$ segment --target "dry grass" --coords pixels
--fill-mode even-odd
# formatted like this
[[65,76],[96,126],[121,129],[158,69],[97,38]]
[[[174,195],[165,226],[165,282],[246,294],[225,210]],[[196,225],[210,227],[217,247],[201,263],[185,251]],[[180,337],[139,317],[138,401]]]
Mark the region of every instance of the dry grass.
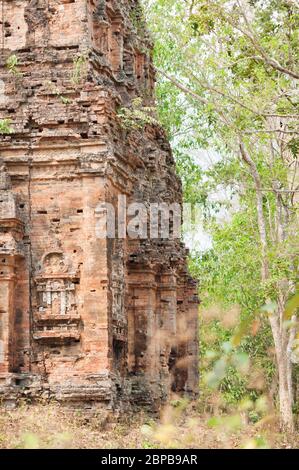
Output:
[[270,419],[261,426],[247,425],[243,426],[235,416],[229,416],[222,418],[220,424],[215,425],[215,420],[209,416],[200,416],[194,405],[183,406],[179,405],[169,406],[164,409],[160,419],[156,420],[142,413],[131,416],[123,417],[117,422],[112,422],[107,413],[103,411],[91,417],[79,410],[70,410],[55,404],[46,405],[24,405],[12,410],[8,410],[2,407],[0,413],[0,448],[96,448],[100,449],[119,448],[238,448],[254,448],[258,447],[287,448],[298,447],[298,436],[287,437],[278,433],[275,421]]

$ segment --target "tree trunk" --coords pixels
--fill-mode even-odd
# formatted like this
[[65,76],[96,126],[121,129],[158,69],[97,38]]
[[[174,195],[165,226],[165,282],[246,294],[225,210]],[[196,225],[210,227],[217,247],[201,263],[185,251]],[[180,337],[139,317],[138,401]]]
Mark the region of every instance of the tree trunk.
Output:
[[282,357],[277,358],[278,365],[279,383],[279,403],[281,424],[282,428],[287,431],[292,432],[294,429],[292,406],[293,405],[292,394],[289,388],[289,383],[288,372],[290,367],[288,358],[286,352],[280,356]]
[[294,425],[292,407],[293,403],[292,394],[292,382],[290,379],[289,375],[292,369],[292,365],[288,354],[286,332],[280,331],[279,322],[279,314],[276,312],[270,315],[269,319],[274,340],[277,365],[279,381],[279,399],[280,421],[282,429],[291,433],[294,429]]
[[[280,419],[281,427],[285,430],[291,432],[294,430],[294,425],[292,409],[293,402],[292,395],[292,365],[290,355],[289,335],[283,325],[284,321],[284,307],[283,296],[279,294],[278,310],[270,314],[269,317],[275,348],[279,382],[279,401]],[[263,203],[262,185],[259,173],[255,163],[251,157],[242,141],[240,139],[240,152],[243,160],[249,168],[251,174],[255,184],[256,196],[257,219],[258,223],[261,248],[261,278],[263,283],[267,282],[269,278],[269,264],[267,254],[267,231],[265,218],[264,214]]]

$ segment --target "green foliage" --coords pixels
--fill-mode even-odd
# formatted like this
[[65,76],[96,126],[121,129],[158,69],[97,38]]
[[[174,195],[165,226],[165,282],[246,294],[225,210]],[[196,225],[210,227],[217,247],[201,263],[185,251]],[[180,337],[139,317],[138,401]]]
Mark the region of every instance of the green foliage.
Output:
[[[219,390],[223,397],[225,408],[235,405],[248,398],[254,403],[272,383],[275,371],[273,357],[269,356],[269,350],[274,346],[269,326],[265,321],[261,320],[258,326],[258,331],[251,333],[255,327],[252,320],[248,320],[240,342],[236,347],[234,343],[234,338],[238,333],[239,324],[238,313],[231,309],[223,310],[218,306],[218,319],[206,320],[206,314],[210,314],[216,306],[210,306],[207,310],[203,309],[201,326],[200,359],[201,389],[206,389]],[[237,314],[234,326],[227,326],[228,319]]]
[[58,94],[59,98],[63,104],[67,105],[71,103],[71,100],[68,98],[60,94]]
[[[224,395],[226,403],[235,403],[249,395],[254,402],[262,391],[252,386],[250,375],[240,372],[238,358],[250,357],[250,369],[262,371],[266,386],[270,387],[275,373],[274,346],[272,332],[268,322],[270,315],[277,315],[279,301],[290,299],[286,307],[287,318],[298,313],[295,286],[298,282],[298,248],[299,244],[298,215],[298,109],[299,9],[295,2],[283,2],[276,0],[233,2],[229,0],[188,0],[184,2],[169,0],[144,0],[148,20],[155,39],[154,59],[158,69],[158,80],[157,94],[160,120],[166,128],[174,149],[178,171],[182,178],[185,201],[200,204],[204,228],[211,238],[213,247],[199,252],[191,251],[190,264],[192,274],[198,278],[203,315],[216,304],[226,312],[236,307],[240,310],[235,328],[225,329],[214,323],[203,324],[201,333],[202,375],[208,378],[205,385],[211,385]],[[204,148],[216,153],[216,158],[209,165],[205,160]],[[295,326],[282,320],[280,332]],[[250,161],[240,150],[240,143],[250,157]],[[251,410],[253,421],[259,412]],[[211,343],[208,339],[212,331],[215,337]],[[261,231],[261,219],[265,225]],[[225,349],[230,344],[232,351]]]
[[[263,139],[267,141],[272,136],[267,133],[267,113],[298,114],[298,96],[296,92],[296,85],[288,73],[283,75],[276,67],[277,63],[295,75],[299,56],[298,47],[298,8],[294,5],[285,6],[277,1],[257,2],[242,2],[238,4],[226,0],[205,2],[200,0],[187,0],[183,3],[169,0],[145,0],[146,11],[155,39],[154,59],[158,67],[174,77],[193,93],[184,94],[176,88],[175,83],[160,75],[157,93],[161,110],[162,121],[173,134],[179,127],[180,133],[188,128],[190,123],[189,114],[192,107],[192,140],[197,135],[206,140],[209,136],[209,144],[219,146],[219,133],[221,133],[221,145],[231,145],[238,131],[264,132]],[[290,128],[299,123],[297,119],[286,124]]]
[[143,37],[147,31],[146,26],[146,22],[144,12],[142,5],[138,4],[137,4],[130,10],[129,15],[132,24],[136,31],[139,36],[139,37]]
[[241,306],[245,314],[252,315],[259,306],[263,304],[264,294],[260,282],[260,258],[258,248],[258,242],[257,229],[254,217],[254,208],[239,212],[233,216],[231,221],[221,226],[215,222],[210,222],[208,226],[210,232],[213,236],[213,249],[202,253],[194,254],[191,263],[191,270],[194,275],[200,279],[201,285],[201,290],[207,297],[207,301],[220,302],[226,307],[237,304]]
[[296,159],[299,154],[299,139],[297,138],[292,138],[288,143],[288,147],[292,153],[292,154]]
[[73,69],[71,77],[71,81],[74,85],[78,85],[86,76],[87,72],[87,55],[81,55],[73,59]]
[[185,202],[194,204],[198,203],[204,205],[206,200],[208,196],[203,180],[203,173],[201,169],[194,161],[191,156],[187,153],[189,149],[175,149],[175,157],[177,170],[182,180],[184,191],[183,193]]
[[215,19],[210,15],[209,6],[205,4],[204,5],[200,5],[197,12],[190,15],[188,20],[191,27],[194,32],[194,35],[203,35],[212,32],[215,26]]
[[6,66],[10,73],[17,77],[23,76],[22,75],[22,74],[18,69],[19,64],[19,60],[17,56],[14,54],[10,56],[9,56],[6,62]]
[[3,135],[12,133],[11,120],[7,118],[5,119],[0,119],[0,134],[4,134]]
[[53,82],[47,80],[46,85],[49,88],[50,92],[57,96],[64,105],[67,105],[71,104],[71,100],[67,97],[64,96],[61,92],[56,86]]
[[299,308],[299,283],[296,288],[296,292],[288,301],[286,305],[285,312],[285,318],[286,320],[290,320],[292,316],[296,314]]
[[147,125],[160,125],[159,121],[154,117],[155,109],[156,108],[144,106],[142,98],[138,97],[138,98],[133,99],[129,107],[122,107],[118,110],[117,114],[123,128],[127,130],[142,129]]

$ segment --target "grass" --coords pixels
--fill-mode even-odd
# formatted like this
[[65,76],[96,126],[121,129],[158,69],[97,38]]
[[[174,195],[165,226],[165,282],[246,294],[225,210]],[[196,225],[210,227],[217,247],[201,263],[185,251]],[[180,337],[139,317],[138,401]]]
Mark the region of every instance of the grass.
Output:
[[112,421],[111,416],[104,410],[98,412],[91,416],[79,409],[69,409],[54,403],[45,405],[23,405],[11,410],[1,407],[0,414],[0,448],[63,448],[78,449],[95,448],[99,449],[120,448],[203,448],[289,448],[298,447],[298,435],[288,436],[279,433],[275,420],[269,420],[262,426],[251,424],[242,425],[234,416],[226,416],[223,420],[207,415],[200,415],[197,409],[199,404],[181,404],[177,401],[163,409],[160,419],[156,419],[141,412],[125,416],[116,421]]

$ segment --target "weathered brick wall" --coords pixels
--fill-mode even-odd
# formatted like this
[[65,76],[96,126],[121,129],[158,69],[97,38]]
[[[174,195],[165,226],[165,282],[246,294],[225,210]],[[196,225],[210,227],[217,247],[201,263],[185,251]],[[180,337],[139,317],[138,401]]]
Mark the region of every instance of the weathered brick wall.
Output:
[[[178,239],[101,239],[95,236],[98,204],[106,200],[117,207],[118,195],[125,195],[128,202],[141,202],[148,205],[152,202],[181,203],[181,185],[176,175],[170,148],[163,131],[158,126],[148,125],[143,131],[123,129],[117,115],[118,106],[127,106],[135,96],[142,96],[146,104],[153,103],[154,72],[151,61],[151,44],[143,24],[138,3],[134,0],[113,1],[93,0],[2,0],[0,7],[0,119],[10,119],[11,134],[0,134],[0,262],[0,317],[0,386],[4,397],[11,400],[21,394],[50,396],[71,401],[120,403],[159,404],[171,391],[197,393],[197,309],[196,286],[186,271],[186,250]],[[17,58],[13,67],[7,67],[12,58]]]

